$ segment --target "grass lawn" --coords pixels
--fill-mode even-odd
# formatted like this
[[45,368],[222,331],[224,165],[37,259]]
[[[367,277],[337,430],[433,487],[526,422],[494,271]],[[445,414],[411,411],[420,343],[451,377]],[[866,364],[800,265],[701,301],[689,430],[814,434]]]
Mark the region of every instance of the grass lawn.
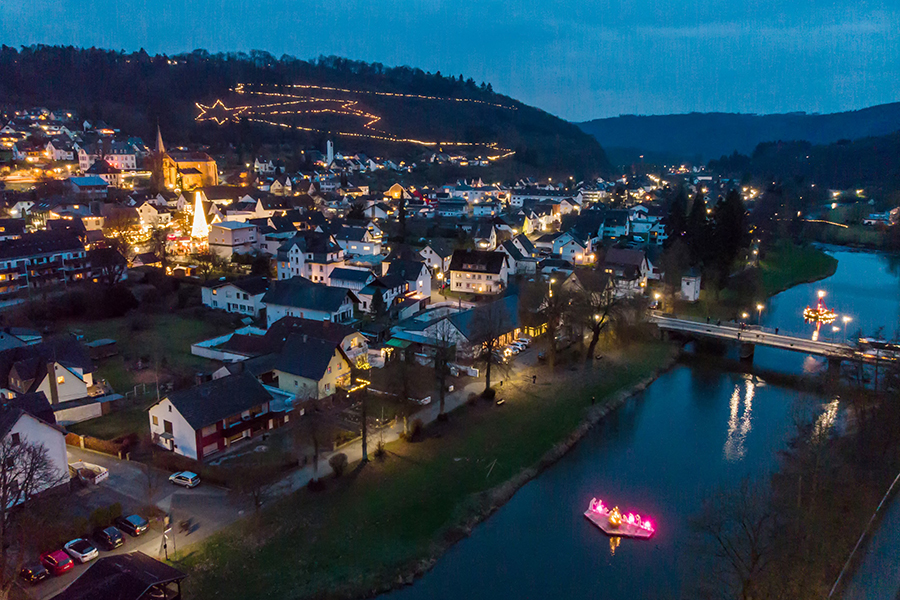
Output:
[[565,438],[581,421],[593,395],[601,401],[647,376],[662,364],[671,351],[666,345],[651,343],[632,346],[622,358],[609,358],[589,373],[560,373],[555,384],[548,379],[537,385],[507,380],[502,390],[506,403],[502,408],[480,400],[477,406],[464,406],[453,413],[449,422],[428,427],[425,440],[412,444],[400,442],[389,445],[387,460],[374,462],[336,481],[329,481],[327,491],[314,493],[304,490],[271,505],[258,516],[238,523],[195,547],[178,565],[189,571],[186,592],[193,597],[231,599],[251,597],[293,598],[335,596],[348,592],[362,593],[382,582],[395,579],[400,568],[431,553],[432,544],[479,507],[479,493],[501,484],[524,468],[534,465],[552,446]]
[[812,282],[832,275],[836,270],[838,261],[815,247],[794,245],[787,242],[780,242],[767,252],[766,258],[760,262],[760,282],[767,297],[801,283]]
[[68,430],[80,435],[87,435],[102,439],[113,439],[119,436],[135,433],[140,435],[149,432],[149,428],[147,412],[147,406],[136,406],[114,412],[107,415],[67,426]]
[[191,355],[190,344],[228,332],[232,329],[217,323],[194,317],[190,310],[179,313],[152,314],[134,313],[121,318],[98,321],[72,322],[67,323],[68,329],[80,329],[88,341],[104,338],[116,339],[120,355],[99,361],[97,365],[97,376],[107,379],[115,391],[123,394],[132,389],[135,384],[141,382],[140,373],[132,368],[138,359],[147,359],[152,362],[158,358],[165,361],[167,371],[180,374],[188,374],[199,369],[207,369],[211,364],[209,360]]

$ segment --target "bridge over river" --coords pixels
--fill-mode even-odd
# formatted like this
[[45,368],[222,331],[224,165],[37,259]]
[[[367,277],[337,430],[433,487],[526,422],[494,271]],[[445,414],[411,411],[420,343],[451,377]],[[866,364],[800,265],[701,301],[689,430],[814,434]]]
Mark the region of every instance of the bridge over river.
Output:
[[654,312],[650,318],[650,322],[656,324],[662,332],[674,332],[691,337],[709,338],[737,342],[742,346],[741,357],[746,358],[752,357],[754,347],[760,345],[825,357],[835,365],[846,359],[861,358],[865,359],[865,355],[859,352],[856,347],[843,343],[826,342],[777,333],[773,330],[756,326],[741,326],[735,323],[717,324],[666,316]]

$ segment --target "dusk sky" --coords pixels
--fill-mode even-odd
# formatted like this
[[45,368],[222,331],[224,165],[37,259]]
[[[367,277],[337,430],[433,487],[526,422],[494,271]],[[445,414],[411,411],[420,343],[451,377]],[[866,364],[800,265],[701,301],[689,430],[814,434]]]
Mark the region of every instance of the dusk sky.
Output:
[[573,121],[628,113],[645,114],[718,111],[766,113],[795,111],[834,112],[900,100],[900,2],[857,0],[567,0],[549,1],[347,0],[339,2],[272,0],[36,0],[0,3],[0,42],[14,46],[44,43],[175,53],[203,48],[212,52],[257,49],[304,58],[332,54],[390,65],[405,65],[492,82],[494,89]]

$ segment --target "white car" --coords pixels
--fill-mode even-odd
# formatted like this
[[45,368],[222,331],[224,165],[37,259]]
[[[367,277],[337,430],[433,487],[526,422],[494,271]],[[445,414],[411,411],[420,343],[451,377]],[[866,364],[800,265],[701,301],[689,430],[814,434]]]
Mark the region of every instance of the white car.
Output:
[[172,474],[169,478],[169,481],[174,484],[189,488],[196,487],[200,482],[200,476],[190,471],[183,471]]
[[99,553],[96,547],[87,540],[82,538],[78,538],[65,544],[64,548],[65,552],[78,562],[83,564],[98,557]]
[[526,338],[522,337],[524,338],[519,338],[514,342],[522,344],[527,347],[531,345],[531,340],[530,338]]
[[517,348],[521,351],[523,351],[528,348],[527,344],[525,344],[517,341],[512,343],[509,346]]

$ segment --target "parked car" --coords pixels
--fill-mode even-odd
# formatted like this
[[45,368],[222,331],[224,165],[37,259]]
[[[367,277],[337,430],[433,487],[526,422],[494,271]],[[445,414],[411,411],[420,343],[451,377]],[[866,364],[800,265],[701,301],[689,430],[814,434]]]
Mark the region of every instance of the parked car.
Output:
[[125,517],[120,517],[115,520],[115,526],[122,531],[129,534],[133,537],[137,537],[146,531],[149,525],[148,521],[140,516],[135,514]]
[[200,482],[200,476],[190,471],[183,471],[172,474],[169,478],[169,481],[175,484],[188,488],[196,487]]
[[99,555],[98,549],[86,539],[82,538],[78,538],[65,544],[64,549],[70,556],[80,563],[85,563],[98,557]]
[[124,538],[121,531],[117,528],[113,526],[109,526],[109,527],[97,529],[94,533],[93,538],[100,546],[106,550],[112,550],[121,546],[124,544]]
[[70,557],[62,550],[53,551],[45,553],[40,556],[40,562],[53,576],[58,576],[74,568],[74,563]]
[[19,574],[20,578],[29,583],[36,584],[50,576],[47,570],[41,563],[37,562],[38,563],[27,564],[22,567]]
[[510,347],[518,349],[519,352],[523,351],[527,349],[527,345],[523,343],[519,342],[514,342],[510,344]]
[[526,346],[526,347],[530,346],[531,343],[531,339],[526,337],[522,337],[515,340],[518,343],[520,343]]

